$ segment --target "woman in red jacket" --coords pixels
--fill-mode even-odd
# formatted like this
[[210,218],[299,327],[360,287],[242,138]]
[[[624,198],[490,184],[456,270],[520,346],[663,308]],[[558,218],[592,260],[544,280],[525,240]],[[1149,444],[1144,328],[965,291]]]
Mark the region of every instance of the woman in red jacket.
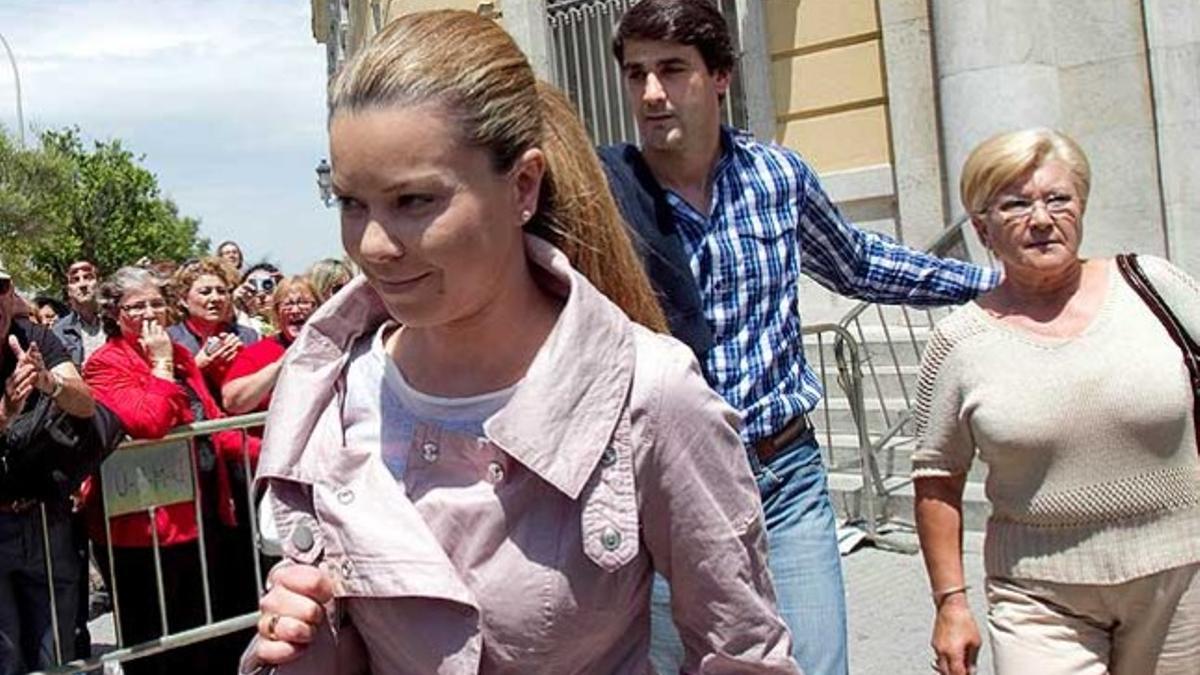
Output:
[[[170,340],[166,332],[168,305],[157,276],[143,268],[124,267],[98,288],[99,304],[108,342],[89,359],[83,373],[96,399],[115,412],[132,438],[159,438],[178,425],[223,416],[207,388],[205,379],[188,350]],[[153,524],[147,514],[135,513],[112,518],[110,528],[115,568],[107,573],[115,577],[120,611],[120,626],[125,644],[134,644],[160,636],[161,632],[153,548],[155,533],[159,542],[168,627],[172,633],[206,622],[195,506],[189,501],[156,508]],[[217,619],[224,615],[221,586],[228,583],[213,565],[223,556],[220,550],[221,531],[237,525],[227,466],[230,459],[241,456],[242,433],[229,431],[196,438],[193,450],[203,511],[210,582]],[[125,663],[125,673],[194,673],[224,671],[226,664],[213,659],[223,651],[207,644],[200,648],[177,649]],[[92,527],[94,539],[103,542],[106,536],[103,527]],[[256,440],[250,452],[257,454]]]

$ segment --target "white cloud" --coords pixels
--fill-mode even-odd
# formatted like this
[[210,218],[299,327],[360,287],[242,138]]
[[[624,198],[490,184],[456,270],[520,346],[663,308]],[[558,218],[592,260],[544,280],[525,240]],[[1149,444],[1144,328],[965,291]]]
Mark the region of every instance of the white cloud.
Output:
[[[292,271],[339,249],[332,215],[317,200],[312,168],[325,152],[324,109],[325,49],[312,39],[308,0],[96,0],[82,1],[6,0],[0,7],[0,29],[12,46],[20,64],[26,124],[46,129],[77,124],[92,138],[118,137],[133,151],[146,154],[146,164],[157,173],[164,190],[178,201],[183,213],[202,218],[204,234],[214,239],[237,238],[252,258],[265,253]],[[16,126],[11,72],[0,60],[0,122],[10,129]],[[282,239],[280,226],[290,235]]]

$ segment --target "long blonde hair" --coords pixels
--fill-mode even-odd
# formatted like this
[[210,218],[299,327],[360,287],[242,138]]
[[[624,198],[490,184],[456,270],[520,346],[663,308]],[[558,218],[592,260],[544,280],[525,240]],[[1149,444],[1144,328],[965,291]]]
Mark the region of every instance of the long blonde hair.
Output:
[[563,250],[574,267],[637,322],[655,330],[666,331],[665,319],[622,223],[589,139],[570,104],[557,92],[539,85],[529,63],[510,36],[493,21],[466,11],[442,10],[405,14],[388,25],[346,65],[330,88],[330,116],[377,107],[437,104],[451,115],[464,144],[488,151],[495,171],[508,171],[525,151],[539,147],[546,157],[547,171],[543,180],[538,210],[524,228]]

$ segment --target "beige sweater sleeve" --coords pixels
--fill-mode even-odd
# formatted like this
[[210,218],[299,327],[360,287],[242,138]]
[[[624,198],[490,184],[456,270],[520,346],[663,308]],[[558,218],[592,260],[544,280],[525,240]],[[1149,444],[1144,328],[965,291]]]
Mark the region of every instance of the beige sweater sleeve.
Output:
[[1200,284],[1185,272],[1164,259],[1149,255],[1140,255],[1138,259],[1147,276],[1161,296],[1177,317],[1193,340],[1200,342]]
[[923,354],[918,379],[914,418],[918,440],[917,447],[912,456],[913,478],[940,477],[964,474],[970,469],[975,453],[975,446],[965,405],[961,366],[962,358],[960,341],[951,336],[958,332],[952,328],[965,317],[957,313],[942,322],[935,328]]

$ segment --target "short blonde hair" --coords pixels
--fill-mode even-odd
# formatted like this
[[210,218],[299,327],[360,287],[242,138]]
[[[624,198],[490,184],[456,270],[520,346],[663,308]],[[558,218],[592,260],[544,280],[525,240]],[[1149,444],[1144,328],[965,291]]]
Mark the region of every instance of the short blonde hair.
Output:
[[995,197],[1005,188],[1032,171],[1051,161],[1061,161],[1069,168],[1082,204],[1087,202],[1091,179],[1090,164],[1082,148],[1070,137],[1060,132],[1045,128],[1033,128],[995,135],[974,148],[965,162],[960,180],[960,196],[964,207],[969,214],[980,214],[988,208]]

